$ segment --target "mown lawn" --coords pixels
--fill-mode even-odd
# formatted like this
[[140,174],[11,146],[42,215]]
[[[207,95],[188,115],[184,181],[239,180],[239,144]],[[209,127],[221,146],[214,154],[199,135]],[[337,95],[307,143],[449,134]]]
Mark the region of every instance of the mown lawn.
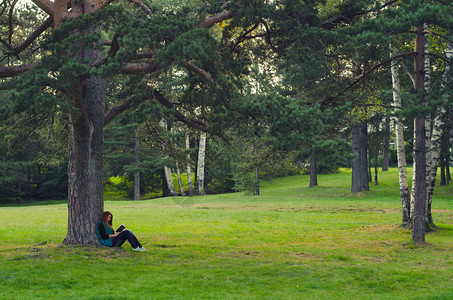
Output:
[[[433,205],[433,217],[440,230],[426,235],[427,245],[420,247],[412,245],[410,232],[400,226],[401,216],[396,168],[380,174],[380,186],[370,185],[372,191],[358,195],[350,195],[350,173],[346,170],[339,174],[319,176],[319,187],[308,188],[309,176],[292,176],[263,184],[261,197],[245,196],[239,193],[191,198],[180,197],[140,201],[105,201],[105,208],[114,214],[114,226],[123,223],[137,235],[149,252],[135,253],[128,244],[120,249],[102,249],[60,246],[66,232],[67,212],[66,203],[58,203],[0,207],[0,299],[453,299],[453,187],[436,187]],[[45,241],[47,245],[37,245]]]

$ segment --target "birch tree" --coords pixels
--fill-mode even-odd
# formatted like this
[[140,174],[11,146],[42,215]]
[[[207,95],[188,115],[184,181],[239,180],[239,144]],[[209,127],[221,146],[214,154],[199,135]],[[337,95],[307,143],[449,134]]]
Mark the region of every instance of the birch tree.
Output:
[[[407,172],[406,157],[404,141],[404,127],[401,118],[396,114],[395,118],[396,141],[399,181],[399,187],[402,210],[402,220],[403,224],[408,224],[410,221],[410,197],[407,176]],[[401,91],[399,74],[397,62],[398,61],[392,60],[391,65],[392,86],[393,96],[393,104],[398,111],[402,109],[401,98]],[[389,46],[390,50],[390,57],[394,57],[391,42]]]
[[206,145],[206,140],[207,136],[205,132],[201,132],[200,135],[198,154],[197,171],[197,180],[198,194],[201,195],[205,195],[204,183],[205,175],[205,167]]
[[186,133],[185,138],[185,143],[187,152],[187,171],[188,185],[189,195],[192,196],[194,195],[194,191],[192,181],[191,163],[190,150],[190,138],[189,133]]

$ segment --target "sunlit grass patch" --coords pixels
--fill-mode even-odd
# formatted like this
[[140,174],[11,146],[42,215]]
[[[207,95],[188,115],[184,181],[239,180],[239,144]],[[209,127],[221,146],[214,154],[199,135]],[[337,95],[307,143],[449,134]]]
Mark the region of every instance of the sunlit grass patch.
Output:
[[240,193],[199,197],[190,204],[181,204],[178,197],[139,201],[105,201],[105,208],[114,213],[114,224],[123,223],[134,232],[149,252],[137,253],[126,243],[122,248],[99,248],[68,246],[60,245],[66,234],[67,211],[66,204],[0,207],[0,218],[3,228],[0,232],[0,299],[253,299],[427,299],[438,296],[442,300],[451,295],[453,258],[453,187],[446,187],[434,196],[433,217],[440,230],[426,235],[427,244],[421,248],[411,243],[411,231],[400,226],[401,216],[396,169],[380,174],[382,186],[371,185],[371,191],[356,195],[349,195],[350,173],[319,176],[319,187],[308,188],[308,176],[297,176],[278,179],[263,185],[261,197],[245,196]]

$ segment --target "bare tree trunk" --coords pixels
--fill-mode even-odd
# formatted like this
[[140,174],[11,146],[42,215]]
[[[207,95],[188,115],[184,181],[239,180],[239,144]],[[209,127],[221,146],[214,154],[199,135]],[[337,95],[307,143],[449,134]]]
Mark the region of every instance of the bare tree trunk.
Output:
[[[139,201],[141,197],[140,192],[140,172],[136,171],[134,175],[134,199],[135,201]],[[140,155],[139,157],[140,151],[140,143],[139,134],[139,130],[137,127],[136,131],[135,142],[135,167],[139,169],[140,163]]]
[[[400,196],[402,207],[402,218],[403,224],[408,224],[410,221],[410,204],[409,191],[407,177],[407,170],[405,149],[404,140],[404,128],[401,119],[398,117],[395,118],[396,136],[397,158],[398,162],[399,184]],[[391,65],[393,100],[394,106],[400,109],[402,108],[401,104],[401,100],[400,83],[397,62],[393,61]],[[393,57],[392,48],[390,43],[390,49],[391,51],[390,56]]]
[[361,192],[361,180],[360,161],[361,163],[360,156],[360,129],[359,125],[352,127],[352,152],[356,157],[353,159],[352,164],[352,174],[351,193],[356,193]]
[[172,175],[172,171],[170,167],[164,166],[164,171],[165,177],[169,191],[170,191],[170,196],[175,196],[177,195],[174,184]]
[[200,195],[205,195],[204,184],[204,176],[205,162],[206,142],[206,133],[201,131],[199,144],[198,159],[197,173],[198,193]]
[[451,180],[450,167],[449,156],[447,156],[445,161],[446,167],[446,173],[447,185],[448,187],[449,183]]
[[445,167],[445,158],[442,156],[440,159],[440,165],[441,173],[440,171],[441,175],[440,186],[446,186],[446,182]]
[[367,161],[369,147],[368,146],[368,126],[366,122],[362,122],[361,125],[360,143],[361,147],[361,162],[362,168],[361,166],[362,174],[362,191],[369,191],[369,183],[371,180],[371,173],[369,176],[367,171],[368,159]]
[[[259,167],[257,163],[255,165],[255,195],[259,196],[260,194],[260,184],[259,171]],[[257,162],[258,158],[258,149],[257,142],[255,142],[254,145],[254,151],[255,159]]]
[[188,150],[187,159],[187,170],[188,184],[189,194],[190,196],[194,195],[194,190],[192,182],[191,165],[191,159],[189,149],[190,151],[190,142],[189,135],[190,134],[186,133],[186,150]]
[[311,155],[310,158],[310,182],[309,187],[316,186],[318,185],[317,178],[316,162],[316,158],[315,155]]
[[81,102],[81,106],[77,112],[70,114],[69,121],[68,148],[68,228],[67,235],[63,243],[68,244],[93,245],[99,243],[96,235],[95,226],[103,210],[103,184],[102,161],[103,139],[104,111],[106,87],[105,83],[102,79],[93,77],[85,80],[78,96]]
[[352,130],[352,151],[356,156],[352,162],[352,178],[351,193],[356,193],[364,191],[369,191],[369,185],[367,165],[367,145],[366,141],[367,137],[367,126],[365,122],[356,126]]
[[372,166],[371,159],[371,146],[368,142],[367,145],[367,152],[368,164],[367,162],[368,170],[368,175],[367,173],[368,182],[371,182],[372,180],[372,174],[371,170]]
[[[416,116],[414,121],[415,125],[415,140],[414,144],[415,152],[415,162],[417,169],[415,176],[415,189],[414,206],[414,214],[412,218],[412,222],[413,226],[412,231],[412,240],[416,243],[424,243],[425,241],[426,222],[425,218],[426,212],[426,160],[425,137],[425,125],[426,119],[422,116]],[[415,73],[416,79],[415,92],[418,97],[419,95],[419,101],[422,101],[421,96],[424,90],[424,79],[425,75],[424,62],[424,46],[425,42],[423,33],[424,29],[423,25],[415,28],[416,35],[415,44]]]
[[[427,186],[427,201],[426,205],[427,207],[426,212],[427,224],[431,230],[437,228],[433,220],[431,210],[432,200],[437,174],[438,162],[441,155],[442,138],[444,134],[444,119],[446,112],[445,108],[441,106],[440,110],[434,119],[429,148],[427,148],[427,152],[429,152],[429,156],[427,153],[427,160],[430,159],[430,163],[427,166],[427,175],[428,179]],[[445,65],[444,75],[442,79],[442,85],[443,89],[445,86],[451,79],[448,73],[450,69],[448,62]],[[447,58],[449,62],[453,56],[453,44],[449,42],[447,50]]]
[[176,165],[177,171],[178,183],[181,195],[184,196],[185,196],[185,194],[183,185],[182,181],[181,174],[180,170],[179,165],[177,162]]
[[375,176],[374,177],[374,185],[378,186],[378,156],[379,152],[378,150],[378,146],[376,145],[374,161]]

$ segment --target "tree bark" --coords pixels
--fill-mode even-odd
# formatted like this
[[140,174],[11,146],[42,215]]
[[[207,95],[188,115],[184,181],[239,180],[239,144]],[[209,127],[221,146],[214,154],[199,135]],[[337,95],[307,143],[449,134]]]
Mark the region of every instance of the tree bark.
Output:
[[174,184],[172,174],[171,168],[164,166],[164,171],[165,177],[167,184],[168,189],[170,193],[170,196],[175,196],[177,195]]
[[184,196],[185,196],[184,188],[183,185],[182,181],[181,174],[180,170],[179,165],[180,164],[176,163],[176,167],[178,180],[178,183],[181,195]]
[[[409,190],[407,178],[407,170],[405,149],[404,140],[404,128],[401,119],[397,116],[395,118],[396,136],[397,158],[398,162],[399,184],[400,196],[402,208],[402,220],[403,224],[409,224],[410,220],[410,203]],[[401,98],[400,85],[399,74],[397,65],[397,61],[392,61],[391,68],[392,82],[393,98],[393,102],[394,106],[400,109],[402,108],[401,103]],[[390,56],[393,57],[392,48],[390,43]]]
[[440,186],[446,186],[446,182],[445,167],[445,159],[446,158],[442,157],[440,159],[440,165],[441,173],[440,171],[441,175]]
[[69,120],[68,151],[68,229],[64,244],[72,244],[89,245],[98,243],[95,226],[103,210],[103,184],[102,161],[103,139],[104,109],[105,103],[106,85],[103,79],[93,77],[85,81],[77,97],[82,103],[77,112],[70,114]]
[[366,122],[362,122],[361,125],[361,129],[360,140],[361,150],[362,180],[362,190],[365,191],[369,191],[369,183],[371,180],[371,173],[369,177],[367,170],[368,162],[368,148],[369,150],[368,143],[368,134],[367,130],[368,126]]
[[[134,175],[134,199],[135,201],[139,201],[141,197],[140,192],[140,172],[136,171]],[[139,157],[140,151],[140,146],[139,131],[137,127],[136,131],[135,142],[135,164],[136,168],[139,168],[140,164],[140,155]]]
[[447,185],[448,187],[449,183],[451,180],[450,167],[449,156],[447,156],[445,160],[446,170],[446,175]]
[[[255,195],[259,196],[260,194],[260,184],[259,171],[259,167],[257,163],[255,165]],[[258,146],[256,141],[254,144],[254,149],[255,161],[258,161]]]
[[315,155],[311,155],[310,158],[310,182],[309,187],[316,186],[318,185],[317,178],[316,162],[316,158]]
[[378,156],[379,152],[378,150],[378,146],[377,144],[375,149],[374,166],[375,172],[374,181],[374,185],[378,186]]
[[188,151],[187,156],[187,171],[188,183],[189,195],[192,196],[194,195],[194,190],[192,182],[191,162],[190,151],[190,140],[189,135],[190,134],[186,133],[186,150]]
[[[414,142],[416,171],[415,175],[414,192],[415,190],[414,205],[414,214],[412,218],[412,222],[413,226],[412,231],[412,240],[416,243],[424,243],[425,241],[426,222],[425,217],[426,211],[426,160],[425,137],[426,133],[425,128],[426,119],[422,116],[416,116],[414,121],[415,129],[415,142]],[[423,97],[425,72],[424,65],[424,46],[425,42],[423,33],[424,29],[423,25],[415,28],[416,37],[415,42],[415,51],[416,53],[414,65],[416,81],[415,82],[415,92],[418,97],[420,102],[423,102],[422,95]]]
[[383,154],[382,171],[384,172],[389,170],[389,157],[390,137],[390,116],[387,115],[385,119],[384,142],[383,140]]
[[[430,131],[430,142],[427,146],[427,162],[429,160],[429,164],[427,163],[427,184],[426,215],[428,228],[435,229],[436,227],[433,220],[431,211],[432,201],[436,178],[439,159],[441,155],[442,142],[442,138],[444,134],[444,119],[446,112],[445,108],[441,107],[437,113],[433,123],[432,134]],[[445,63],[444,74],[442,80],[442,89],[452,80],[449,74],[450,69],[449,63]],[[453,44],[448,42],[447,51],[447,60],[450,61],[453,56]]]
[[197,176],[198,194],[201,195],[205,195],[204,184],[204,176],[205,162],[206,142],[206,133],[201,131],[199,145],[198,157]]
[[367,165],[367,133],[367,123],[361,123],[353,128],[352,133],[352,151],[356,156],[352,162],[352,178],[351,193],[356,193],[364,191],[369,191],[369,185]]
[[[95,245],[99,244],[96,234],[95,226],[103,210],[103,171],[102,164],[104,113],[105,108],[106,86],[104,79],[97,77],[92,77],[83,81],[78,89],[73,90],[69,96],[73,97],[76,111],[70,113],[69,118],[68,151],[68,231],[63,244]],[[87,14],[95,10],[100,0],[73,3],[72,14],[77,15]],[[95,62],[102,54],[99,50],[86,48],[75,56],[81,61]],[[97,25],[84,32],[75,33],[83,35],[102,30]]]

